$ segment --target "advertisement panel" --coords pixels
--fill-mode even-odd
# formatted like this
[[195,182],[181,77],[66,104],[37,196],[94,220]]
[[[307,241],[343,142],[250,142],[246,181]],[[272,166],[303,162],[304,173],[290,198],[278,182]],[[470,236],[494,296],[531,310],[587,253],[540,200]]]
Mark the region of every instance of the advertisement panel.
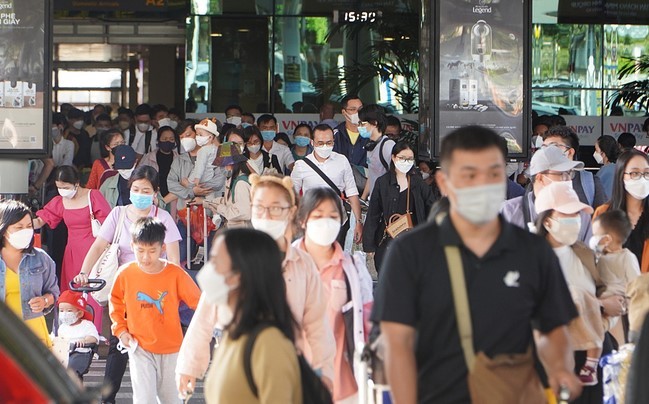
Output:
[[649,2],[646,0],[560,0],[558,7],[558,23],[563,24],[629,24],[646,25],[649,18]]
[[0,155],[9,155],[13,157],[23,155],[45,155],[49,149],[50,76],[50,45],[51,37],[50,30],[51,2],[47,0],[0,0]]
[[530,17],[529,2],[522,0],[441,0],[437,2],[435,38],[439,40],[436,51],[435,72],[437,109],[436,114],[435,155],[439,155],[439,147],[441,139],[456,128],[472,124],[480,125],[491,128],[508,141],[509,157],[525,157],[529,122],[526,112],[529,112],[529,57],[526,47]]

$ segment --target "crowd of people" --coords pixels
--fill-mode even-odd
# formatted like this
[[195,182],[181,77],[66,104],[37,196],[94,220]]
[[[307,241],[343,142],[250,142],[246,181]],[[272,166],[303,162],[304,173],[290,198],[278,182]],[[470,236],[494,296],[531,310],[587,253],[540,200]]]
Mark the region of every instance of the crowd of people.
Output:
[[[52,157],[32,166],[30,193],[44,192],[45,203],[35,208],[13,200],[0,201],[0,296],[48,346],[52,340],[44,315],[56,308],[60,334],[75,342],[69,365],[82,379],[92,357],[90,346],[107,336],[108,344],[103,402],[114,403],[129,362],[135,402],[173,402],[191,396],[199,379],[205,379],[206,402],[308,403],[303,357],[335,403],[357,403],[366,396],[367,377],[354,363],[372,335],[384,349],[387,380],[395,403],[468,402],[489,393],[503,402],[543,402],[562,393],[578,403],[600,403],[604,394],[600,358],[622,345],[639,340],[647,310],[649,255],[649,156],[606,135],[597,140],[594,158],[603,167],[594,175],[579,160],[579,137],[557,117],[540,117],[533,123],[532,158],[522,171],[507,164],[507,143],[491,130],[476,126],[462,127],[442,139],[439,165],[417,160],[416,146],[396,118],[350,94],[340,102],[344,122],[336,123],[329,107],[318,125],[299,124],[291,134],[280,133],[276,118],[268,113],[256,118],[235,104],[225,108],[226,121],[184,119],[182,112],[159,105],[112,111],[99,104],[87,114],[66,104],[52,118]],[[97,275],[93,268],[111,245],[117,246],[118,274],[109,280],[108,305],[69,289],[72,283],[83,285]],[[35,231],[40,231],[44,249],[35,246]]]

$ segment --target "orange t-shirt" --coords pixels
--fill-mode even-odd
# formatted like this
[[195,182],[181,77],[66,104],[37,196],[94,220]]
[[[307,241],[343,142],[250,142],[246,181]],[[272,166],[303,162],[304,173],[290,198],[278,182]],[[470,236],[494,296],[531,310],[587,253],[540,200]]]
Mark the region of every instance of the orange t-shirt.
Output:
[[183,269],[169,262],[160,273],[152,274],[146,273],[140,269],[136,262],[132,262],[122,267],[117,274],[110,298],[110,315],[113,335],[118,336],[124,332],[129,332],[138,342],[140,347],[151,353],[160,354],[174,353],[179,352],[183,337],[178,309],[180,301],[185,302],[191,309],[196,309],[201,293],[197,285]]

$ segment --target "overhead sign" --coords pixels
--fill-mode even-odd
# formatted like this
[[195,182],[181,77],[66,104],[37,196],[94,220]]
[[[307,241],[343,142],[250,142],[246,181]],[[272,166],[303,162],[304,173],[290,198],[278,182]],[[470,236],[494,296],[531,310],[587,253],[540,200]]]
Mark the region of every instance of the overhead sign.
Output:
[[49,150],[49,138],[50,82],[51,73],[50,64],[51,34],[50,26],[51,4],[50,0],[0,0],[0,156],[33,155],[45,155]]
[[175,9],[187,7],[187,0],[54,0],[55,11],[105,11],[136,12],[166,12]]
[[558,22],[562,24],[633,24],[646,25],[649,18],[649,2],[646,0],[560,0],[558,10]]

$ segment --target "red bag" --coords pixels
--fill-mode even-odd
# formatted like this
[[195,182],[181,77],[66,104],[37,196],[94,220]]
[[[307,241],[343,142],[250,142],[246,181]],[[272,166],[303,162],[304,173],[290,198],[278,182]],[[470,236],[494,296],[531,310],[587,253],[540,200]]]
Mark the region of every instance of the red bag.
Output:
[[[194,205],[190,207],[191,211],[190,216],[190,230],[192,239],[199,245],[203,244],[205,235],[204,232],[205,211],[203,206]],[[187,225],[187,209],[178,210],[178,216],[183,224]],[[212,221],[213,220],[207,220],[207,234],[209,234],[217,228]]]

